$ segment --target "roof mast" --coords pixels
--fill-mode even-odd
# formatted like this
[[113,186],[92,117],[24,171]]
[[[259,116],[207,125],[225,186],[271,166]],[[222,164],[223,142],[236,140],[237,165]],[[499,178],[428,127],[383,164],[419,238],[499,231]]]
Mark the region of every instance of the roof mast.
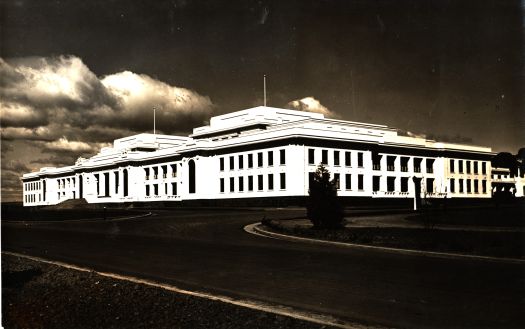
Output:
[[266,107],[266,75],[264,75],[263,77],[263,81],[264,97],[264,107]]

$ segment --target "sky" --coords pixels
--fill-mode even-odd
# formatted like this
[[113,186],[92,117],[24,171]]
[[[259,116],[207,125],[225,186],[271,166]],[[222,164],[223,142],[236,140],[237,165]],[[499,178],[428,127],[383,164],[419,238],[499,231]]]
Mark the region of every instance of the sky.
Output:
[[65,0],[0,0],[0,63],[1,165],[2,201],[21,200],[20,175],[48,166],[72,165],[79,156],[90,157],[117,138],[153,130],[152,108],[157,107],[157,129],[166,134],[188,134],[194,127],[206,124],[211,116],[261,105],[263,101],[262,77],[266,74],[268,105],[323,113],[334,118],[387,125],[431,139],[492,147],[494,152],[507,151],[515,154],[525,144],[524,77],[524,6],[519,0],[425,0],[324,0],[257,1],[247,0],[213,1],[171,0],[146,1],[102,0],[81,1]]

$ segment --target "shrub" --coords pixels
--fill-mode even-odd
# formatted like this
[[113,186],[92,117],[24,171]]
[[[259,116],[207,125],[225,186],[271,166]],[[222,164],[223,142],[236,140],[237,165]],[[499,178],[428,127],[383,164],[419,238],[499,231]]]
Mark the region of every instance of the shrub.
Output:
[[343,209],[339,201],[337,194],[337,182],[335,180],[330,180],[330,173],[321,163],[315,173],[313,179],[310,183],[309,196],[307,200],[307,216],[315,228],[326,228],[331,229],[343,227]]

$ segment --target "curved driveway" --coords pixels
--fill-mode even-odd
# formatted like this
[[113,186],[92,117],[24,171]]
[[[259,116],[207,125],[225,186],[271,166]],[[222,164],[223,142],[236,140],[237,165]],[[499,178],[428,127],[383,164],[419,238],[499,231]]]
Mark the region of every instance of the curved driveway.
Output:
[[2,223],[2,249],[66,262],[95,269],[140,277],[173,284],[183,288],[211,292],[238,298],[249,298],[329,315],[350,321],[398,327],[426,328],[441,327],[522,327],[525,323],[525,265],[461,259],[446,259],[412,255],[385,253],[380,251],[307,244],[276,240],[245,233],[243,227],[264,217],[295,217],[305,213],[301,210],[160,210],[154,210],[154,216],[127,221],[72,223]]

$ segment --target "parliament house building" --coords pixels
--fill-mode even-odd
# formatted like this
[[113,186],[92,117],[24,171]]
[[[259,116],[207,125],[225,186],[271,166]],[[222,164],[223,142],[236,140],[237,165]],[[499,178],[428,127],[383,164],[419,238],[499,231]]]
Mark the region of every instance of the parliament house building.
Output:
[[88,159],[80,158],[73,165],[59,168],[47,167],[22,176],[24,206],[54,205],[71,199],[84,199],[89,203],[144,203],[148,202],[218,204],[300,204],[308,194],[310,182],[319,164],[324,164],[338,184],[338,195],[352,204],[394,202],[409,204],[418,200],[453,199],[479,199],[491,197],[491,159],[495,154],[487,147],[445,143],[402,134],[388,126],[324,118],[323,114],[261,106],[213,117],[207,126],[195,128],[190,136],[176,136],[144,133],[115,140],[112,147],[103,148],[98,154]]

